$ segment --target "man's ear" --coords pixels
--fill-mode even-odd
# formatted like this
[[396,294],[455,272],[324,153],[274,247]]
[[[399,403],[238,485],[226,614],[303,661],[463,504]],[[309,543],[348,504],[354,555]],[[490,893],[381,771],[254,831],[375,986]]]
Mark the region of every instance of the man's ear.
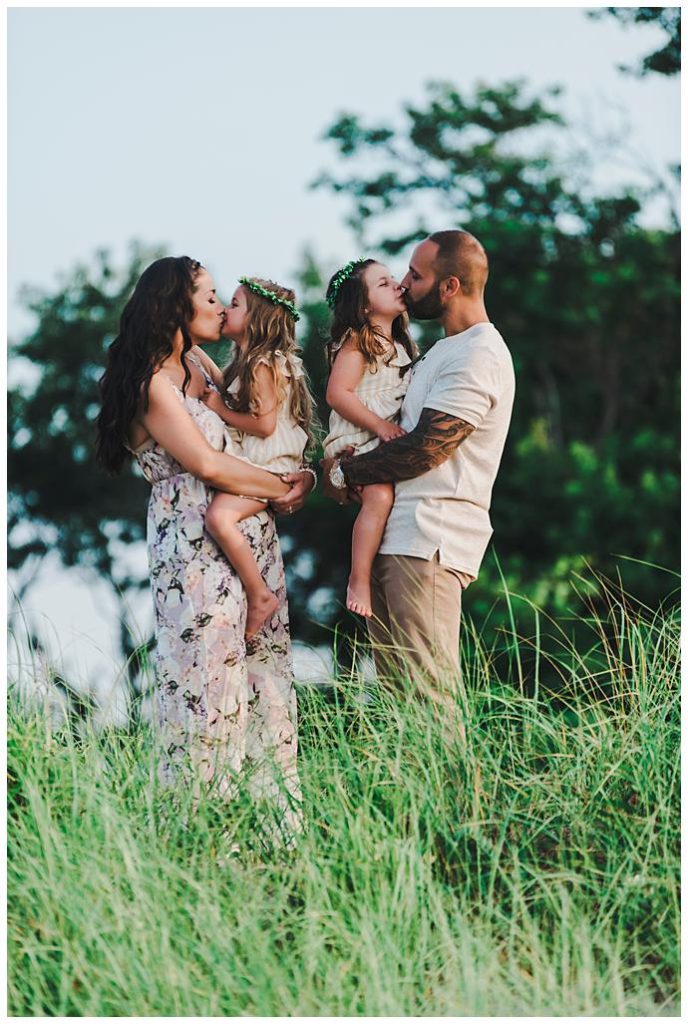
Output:
[[455,276],[450,276],[442,281],[440,285],[440,294],[443,300],[448,301],[460,295],[461,291],[461,283],[459,278]]

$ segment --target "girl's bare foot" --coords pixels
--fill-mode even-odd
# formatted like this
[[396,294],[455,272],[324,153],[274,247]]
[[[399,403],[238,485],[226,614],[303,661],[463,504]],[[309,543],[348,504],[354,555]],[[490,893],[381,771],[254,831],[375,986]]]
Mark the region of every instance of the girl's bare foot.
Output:
[[347,590],[346,606],[348,610],[365,617],[372,617],[372,600],[369,580],[356,578],[352,574],[349,578]]
[[247,615],[245,635],[246,639],[252,638],[260,629],[265,622],[275,612],[279,605],[279,598],[266,588],[263,592],[248,597],[247,608]]

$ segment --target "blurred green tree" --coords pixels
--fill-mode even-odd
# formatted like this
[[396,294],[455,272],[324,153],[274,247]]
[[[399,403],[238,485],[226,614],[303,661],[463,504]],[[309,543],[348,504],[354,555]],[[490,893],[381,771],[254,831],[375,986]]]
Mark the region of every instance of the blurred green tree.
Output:
[[101,250],[87,266],[77,266],[53,293],[24,288],[23,302],[36,319],[34,330],[9,348],[12,381],[8,394],[8,568],[17,571],[17,599],[31,586],[46,554],[56,553],[64,566],[87,568],[109,583],[118,608],[120,646],[128,663],[132,685],[146,646],[139,645],[140,631],[129,619],[126,591],[148,585],[147,577],[137,572],[126,555],[127,546],[145,537],[145,504],[149,485],[134,470],[112,479],[96,467],[94,456],[94,420],[99,408],[98,380],[103,372],[106,348],[117,333],[120,314],[141,272],[161,252],[134,243],[123,268],[116,268],[109,254]]
[[588,12],[590,18],[598,19],[607,16],[615,17],[622,25],[644,25],[656,27],[665,33],[663,44],[643,58],[637,68],[619,65],[619,70],[642,77],[652,72],[671,77],[681,71],[681,7],[609,7]]
[[9,345],[14,382],[9,389],[9,448],[8,473],[11,485],[9,507],[9,568],[17,568],[30,557],[40,558],[55,550],[66,566],[85,566],[124,588],[136,582],[116,558],[116,544],[142,539],[143,523],[131,512],[145,497],[146,486],[142,479],[132,474],[112,479],[96,470],[93,448],[93,421],[99,407],[98,380],[103,371],[105,351],[117,331],[120,313],[141,271],[158,253],[136,245],[124,270],[115,269],[108,253],[101,250],[89,266],[77,266],[54,294],[24,288],[24,304],[36,318],[36,328],[22,341]]

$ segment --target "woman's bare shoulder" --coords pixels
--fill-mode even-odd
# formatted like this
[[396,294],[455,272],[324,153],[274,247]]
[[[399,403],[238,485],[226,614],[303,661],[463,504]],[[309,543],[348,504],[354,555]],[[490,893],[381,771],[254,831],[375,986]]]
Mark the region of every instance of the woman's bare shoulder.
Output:
[[[153,372],[148,383],[147,392],[148,401],[152,398],[156,400],[173,392],[173,387],[172,382],[169,377],[162,368],[157,368]],[[146,392],[145,381],[141,386],[141,397],[143,401]]]

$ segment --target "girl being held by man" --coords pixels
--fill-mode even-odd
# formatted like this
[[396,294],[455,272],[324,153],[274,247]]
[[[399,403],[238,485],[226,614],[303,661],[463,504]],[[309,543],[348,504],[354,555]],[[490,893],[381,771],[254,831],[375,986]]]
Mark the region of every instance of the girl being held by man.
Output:
[[[407,373],[417,350],[408,332],[408,322],[402,288],[385,265],[371,259],[358,259],[350,262],[331,278],[326,296],[333,313],[328,351],[330,373],[327,390],[327,401],[332,410],[324,448],[326,457],[336,457],[349,448],[359,455],[403,434],[404,430],[397,423],[402,401],[408,387]],[[394,500],[394,484],[380,483],[363,487],[360,494],[361,508],[354,525],[352,541],[352,560],[346,602],[348,609],[365,617],[372,616],[371,571]]]

